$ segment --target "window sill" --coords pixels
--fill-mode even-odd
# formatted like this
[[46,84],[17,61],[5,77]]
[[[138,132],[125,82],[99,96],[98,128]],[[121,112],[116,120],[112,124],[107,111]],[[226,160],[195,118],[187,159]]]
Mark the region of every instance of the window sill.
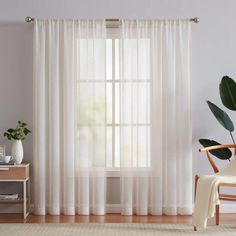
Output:
[[113,168],[109,169],[106,169],[106,176],[109,178],[119,178],[120,176],[120,169],[118,168]]

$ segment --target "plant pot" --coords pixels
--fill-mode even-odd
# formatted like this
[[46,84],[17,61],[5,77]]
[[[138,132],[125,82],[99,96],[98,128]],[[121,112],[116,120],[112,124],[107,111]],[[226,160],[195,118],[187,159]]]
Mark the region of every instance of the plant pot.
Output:
[[21,163],[23,159],[23,148],[22,141],[20,140],[14,140],[12,144],[12,150],[11,148],[12,156],[14,159],[16,163],[17,164],[21,164]]

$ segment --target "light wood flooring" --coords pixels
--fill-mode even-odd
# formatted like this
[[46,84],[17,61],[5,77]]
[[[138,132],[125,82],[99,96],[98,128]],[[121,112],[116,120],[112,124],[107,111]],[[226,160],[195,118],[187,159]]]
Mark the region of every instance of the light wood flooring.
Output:
[[[108,214],[104,216],[78,216],[80,215],[72,216],[67,216],[63,215],[57,216],[48,215],[44,216],[29,215],[25,221],[22,217],[22,214],[0,214],[0,223],[168,223],[191,224],[192,220],[192,216],[150,216],[122,216],[119,214]],[[236,214],[220,214],[220,224],[236,224]],[[209,220],[209,224],[215,224],[215,219],[213,218]]]

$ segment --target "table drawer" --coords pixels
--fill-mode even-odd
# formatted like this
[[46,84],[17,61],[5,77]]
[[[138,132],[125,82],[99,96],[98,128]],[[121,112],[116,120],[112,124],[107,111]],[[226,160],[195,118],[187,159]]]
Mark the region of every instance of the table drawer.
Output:
[[18,165],[10,167],[8,166],[0,167],[0,180],[4,180],[9,179],[9,180],[22,179],[27,179],[29,176],[29,165],[21,165],[17,166]]

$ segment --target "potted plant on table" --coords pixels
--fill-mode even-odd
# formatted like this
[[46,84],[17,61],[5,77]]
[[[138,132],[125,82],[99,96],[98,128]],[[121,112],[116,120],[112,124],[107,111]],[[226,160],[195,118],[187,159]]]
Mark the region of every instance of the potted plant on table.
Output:
[[13,128],[9,128],[5,133],[4,131],[4,136],[7,137],[8,140],[13,140],[11,152],[12,152],[12,156],[15,160],[16,164],[20,164],[22,162],[23,158],[23,149],[22,140],[24,140],[27,135],[32,132],[27,128],[27,124],[23,122],[19,121],[18,121],[15,129]]
[[[220,85],[219,86],[220,97],[222,102],[225,107],[231,110],[236,111],[236,85],[235,81],[231,78],[227,76],[224,76],[221,81]],[[209,101],[207,101],[207,103],[211,111],[217,120],[229,133],[233,143],[235,144],[235,140],[232,134],[234,130],[234,125],[231,119],[226,112],[221,109],[213,103]],[[213,155],[220,159],[225,160],[230,160],[232,153],[229,148],[223,148],[225,149],[212,150],[211,153]],[[217,145],[221,145],[220,143],[213,140],[207,139],[199,139],[200,144],[204,146],[205,147]]]

